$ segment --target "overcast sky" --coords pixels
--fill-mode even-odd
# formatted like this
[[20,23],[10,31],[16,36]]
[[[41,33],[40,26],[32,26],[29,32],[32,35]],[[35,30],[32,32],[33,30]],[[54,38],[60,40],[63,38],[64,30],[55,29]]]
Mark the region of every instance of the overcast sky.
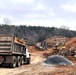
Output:
[[3,18],[9,18],[10,22],[11,20],[11,24],[21,25],[19,24],[24,25],[22,24],[27,25],[37,26],[40,25],[38,26],[52,27],[52,26],[56,27],[60,27],[64,25],[70,27],[70,29],[75,30],[76,30],[76,0],[0,0],[0,21],[1,25],[3,22]]

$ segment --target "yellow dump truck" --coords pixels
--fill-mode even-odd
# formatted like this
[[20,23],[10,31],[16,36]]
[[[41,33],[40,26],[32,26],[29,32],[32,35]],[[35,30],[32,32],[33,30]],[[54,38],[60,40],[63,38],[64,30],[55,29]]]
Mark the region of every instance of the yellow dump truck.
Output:
[[13,67],[13,68],[17,66],[18,67],[23,64],[26,63],[28,63],[29,65],[30,61],[30,52],[29,54],[28,49],[27,50],[25,44],[26,46],[26,41],[22,39],[20,39],[16,37],[13,35],[0,35],[0,65],[4,65],[3,64],[11,66],[9,67]]

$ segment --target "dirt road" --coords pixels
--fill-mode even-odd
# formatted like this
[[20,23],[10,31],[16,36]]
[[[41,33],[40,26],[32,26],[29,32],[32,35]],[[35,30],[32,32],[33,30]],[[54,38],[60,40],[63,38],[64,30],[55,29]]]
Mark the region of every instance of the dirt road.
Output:
[[41,62],[46,59],[44,58],[43,57],[43,56],[39,54],[32,54],[31,59],[31,64],[29,65],[25,64],[27,65],[23,65],[19,67],[14,68],[0,67],[0,75],[11,75],[9,74],[14,75],[22,75],[20,74],[25,75],[31,75],[34,71],[35,73],[35,70],[39,71],[36,69],[40,68],[40,66],[42,63]]
[[[45,58],[40,54],[36,53],[38,54],[34,54],[34,52],[31,57],[31,64],[29,65],[23,65],[19,67],[14,68],[0,67],[0,75],[76,75],[75,68],[76,70],[76,65],[72,66],[57,66],[47,65],[42,62],[47,59]],[[75,64],[76,62],[76,58],[73,58],[69,60],[73,60]]]

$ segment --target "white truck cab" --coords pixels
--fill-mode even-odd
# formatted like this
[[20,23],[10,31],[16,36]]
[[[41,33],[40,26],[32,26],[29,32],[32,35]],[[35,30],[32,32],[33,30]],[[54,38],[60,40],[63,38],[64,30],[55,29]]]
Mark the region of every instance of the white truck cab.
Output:
[[29,53],[28,48],[26,48],[26,54],[27,64],[30,64],[30,51]]

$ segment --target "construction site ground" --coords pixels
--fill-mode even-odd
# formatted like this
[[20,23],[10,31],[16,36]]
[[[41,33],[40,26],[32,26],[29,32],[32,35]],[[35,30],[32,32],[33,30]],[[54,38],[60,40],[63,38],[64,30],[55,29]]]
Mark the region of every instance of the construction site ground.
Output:
[[[0,67],[0,75],[76,75],[76,65],[70,66],[59,66],[47,65],[44,63],[42,62],[46,60],[48,55],[51,55],[48,53],[51,53],[53,51],[49,48],[48,50],[42,51],[37,50],[34,46],[32,46],[30,47],[31,51],[30,50],[31,54],[31,64],[28,65],[26,64],[19,67],[14,68],[10,68],[3,66],[5,67]],[[75,65],[76,63],[76,58],[72,57],[66,57],[73,62]]]

